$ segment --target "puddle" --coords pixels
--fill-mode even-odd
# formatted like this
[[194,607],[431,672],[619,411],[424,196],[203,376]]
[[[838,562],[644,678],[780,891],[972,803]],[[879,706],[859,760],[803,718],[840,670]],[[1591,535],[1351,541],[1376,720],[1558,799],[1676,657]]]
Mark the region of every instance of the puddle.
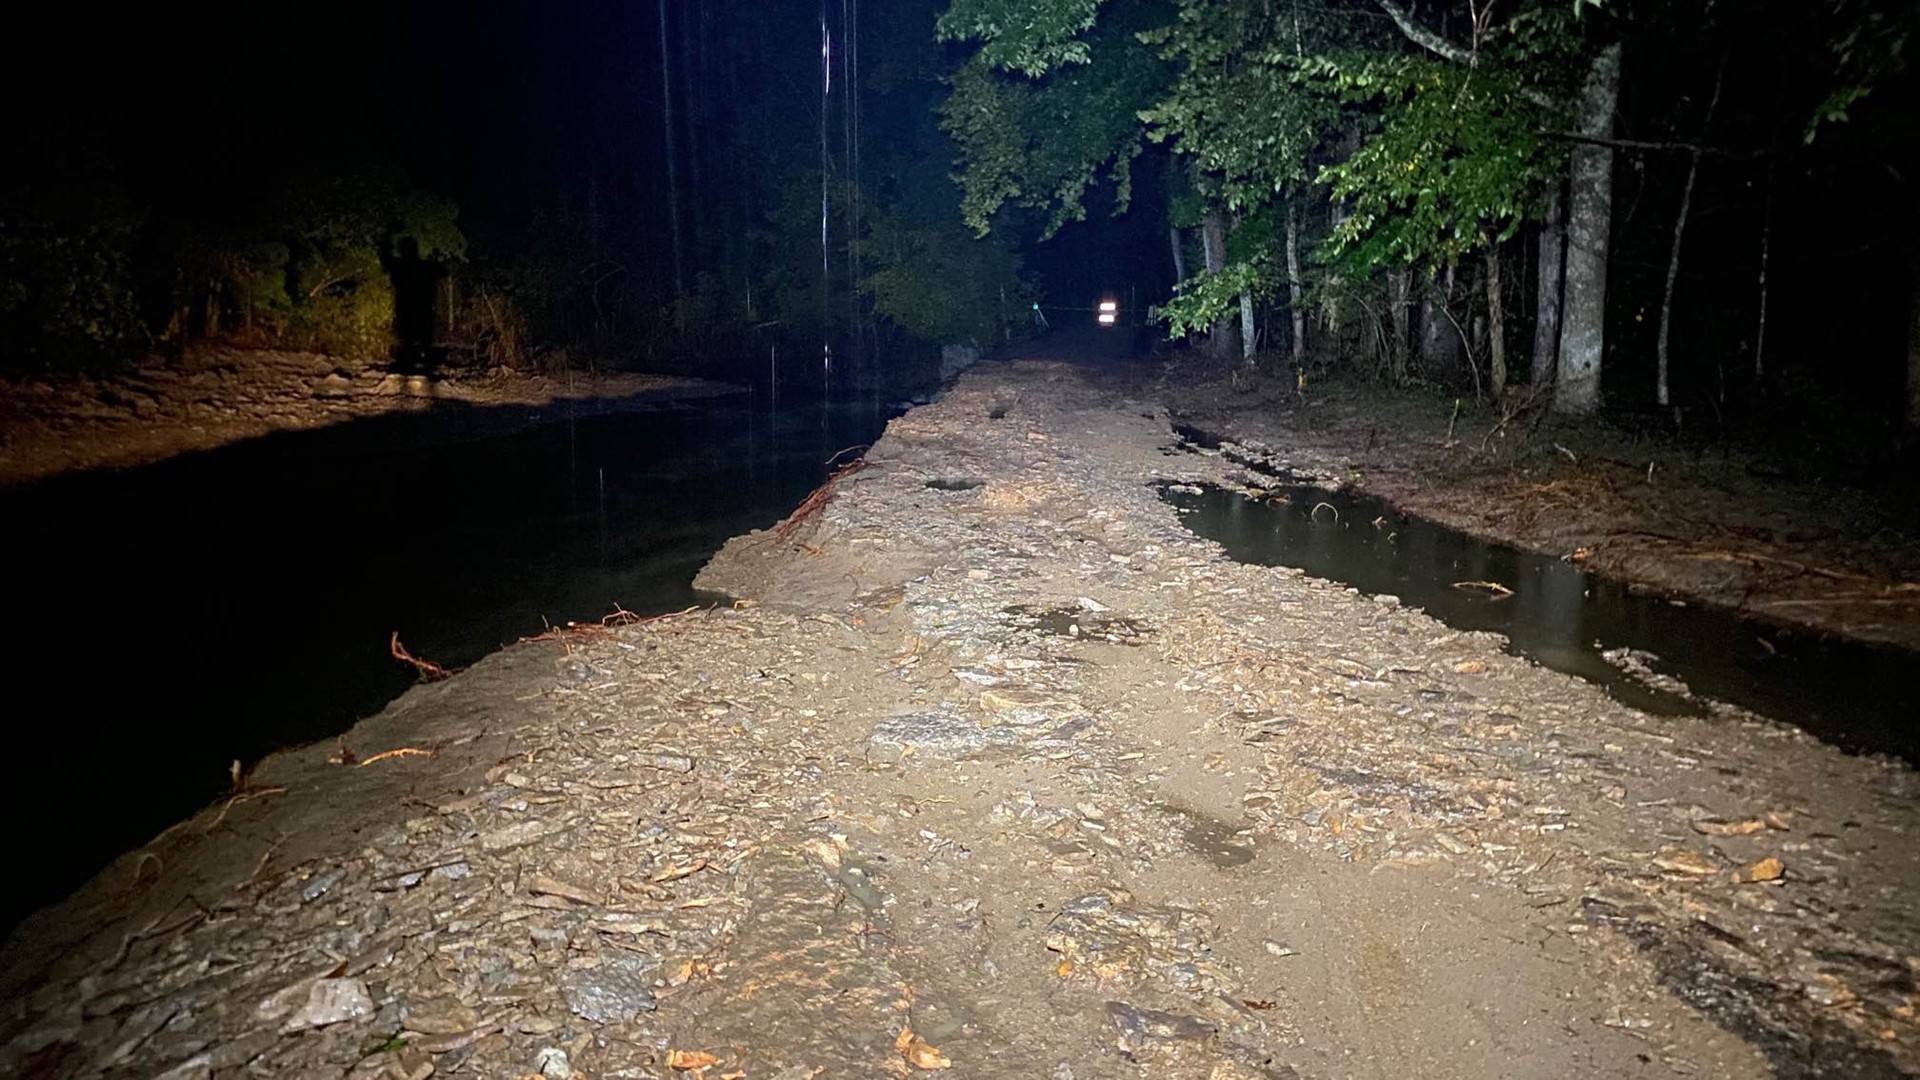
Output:
[[1002,613],[1013,617],[1011,621],[1017,627],[1033,630],[1045,635],[1123,644],[1141,644],[1148,634],[1149,628],[1145,622],[1101,611],[1077,607],[1050,608],[1033,605],[1015,605],[1002,609]]
[[414,674],[389,656],[389,635],[398,630],[410,651],[448,666],[464,665],[551,622],[598,619],[616,604],[644,616],[712,600],[692,590],[693,575],[726,538],[774,523],[821,482],[837,449],[872,442],[889,417],[861,402],[828,405],[788,395],[778,415],[745,396],[705,401],[698,407],[586,416],[489,435],[482,412],[461,405],[271,436],[139,469],[81,474],[0,493],[0,558],[12,569],[7,600],[34,625],[10,651],[17,682],[53,688],[55,705],[19,713],[47,764],[19,770],[0,799],[0,813],[17,822],[71,798],[76,785],[111,793],[114,813],[81,815],[56,829],[12,829],[0,848],[6,864],[34,868],[27,882],[0,899],[0,926],[77,885],[107,860],[216,798],[228,787],[227,762],[338,734],[414,684]]
[[1683,605],[1577,569],[1557,558],[1527,553],[1395,512],[1379,500],[1307,486],[1282,486],[1257,499],[1220,488],[1167,487],[1161,491],[1193,532],[1221,543],[1238,562],[1291,567],[1374,594],[1391,594],[1458,629],[1501,633],[1509,639],[1509,651],[1600,685],[1622,702],[1662,715],[1706,715],[1714,698],[1802,728],[1824,740],[1856,752],[1883,752],[1920,762],[1920,658],[1900,650],[1808,636],[1711,608]]
[[1255,857],[1255,848],[1231,825],[1205,814],[1171,803],[1157,802],[1150,805],[1177,822],[1184,842],[1192,850],[1218,867],[1229,868],[1249,864]]

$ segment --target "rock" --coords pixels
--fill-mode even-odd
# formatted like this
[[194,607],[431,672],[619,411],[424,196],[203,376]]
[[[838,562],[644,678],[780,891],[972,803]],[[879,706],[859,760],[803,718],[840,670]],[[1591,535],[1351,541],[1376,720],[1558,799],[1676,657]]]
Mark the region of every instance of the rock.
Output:
[[638,753],[632,756],[633,763],[641,767],[679,773],[691,773],[695,767],[695,762],[691,755],[673,752],[654,751]]
[[1743,867],[1735,871],[1735,880],[1744,883],[1758,883],[1779,880],[1784,874],[1784,866],[1778,858],[1769,856]]
[[290,1032],[326,1026],[370,1015],[374,1012],[374,1005],[364,981],[352,978],[319,979],[311,986],[305,1005],[288,1019],[282,1030]]
[[534,1060],[534,1069],[539,1075],[556,1080],[569,1080],[574,1074],[566,1051],[556,1047],[545,1047],[539,1051]]
[[1720,872],[1721,865],[1710,857],[1692,849],[1670,847],[1661,849],[1652,860],[1654,867],[1682,874],[1704,876]]
[[940,760],[953,760],[963,758],[1008,740],[1011,736],[992,731],[965,717],[946,712],[917,712],[887,717],[876,724],[867,741],[868,757],[874,761],[895,762],[911,757]]
[[1705,835],[1720,837],[1743,836],[1759,832],[1768,826],[1760,819],[1723,820],[1710,818],[1695,819],[1690,825],[1695,831]]
[[570,1010],[585,1019],[599,1023],[629,1023],[641,1013],[654,1011],[657,1007],[649,975],[658,965],[654,959],[642,954],[614,949],[601,949],[596,967],[569,970],[561,978],[561,988]]
[[481,850],[489,854],[497,854],[538,842],[546,835],[549,827],[546,822],[538,819],[528,819],[494,830],[481,836],[480,841]]
[[470,1030],[478,1026],[480,1022],[480,1014],[474,1009],[450,1000],[439,1000],[408,1010],[402,1025],[404,1031],[429,1035],[449,1035]]

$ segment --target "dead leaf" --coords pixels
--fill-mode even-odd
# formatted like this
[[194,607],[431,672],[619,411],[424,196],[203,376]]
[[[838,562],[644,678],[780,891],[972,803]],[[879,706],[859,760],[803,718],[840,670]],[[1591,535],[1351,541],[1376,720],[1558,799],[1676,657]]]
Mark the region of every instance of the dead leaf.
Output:
[[905,1051],[906,1060],[917,1069],[929,1071],[949,1068],[953,1064],[949,1058],[922,1038],[916,1035],[910,1041]]
[[711,1053],[699,1051],[690,1051],[674,1049],[667,1053],[666,1064],[675,1070],[688,1071],[703,1069],[716,1065],[720,1059]]
[[1484,660],[1476,659],[1468,659],[1455,664],[1453,669],[1456,673],[1476,675],[1485,673],[1488,669],[1488,665]]
[[1784,874],[1784,866],[1778,858],[1769,856],[1736,871],[1735,880],[1745,883],[1757,883],[1779,880]]

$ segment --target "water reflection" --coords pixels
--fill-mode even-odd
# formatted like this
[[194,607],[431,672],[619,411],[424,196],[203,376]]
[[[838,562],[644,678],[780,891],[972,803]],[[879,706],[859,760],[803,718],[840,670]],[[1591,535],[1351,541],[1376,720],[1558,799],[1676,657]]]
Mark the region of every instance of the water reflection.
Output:
[[8,653],[14,685],[45,689],[60,703],[47,711],[14,711],[13,727],[41,749],[33,768],[17,771],[0,805],[12,820],[67,800],[76,786],[108,800],[115,812],[69,818],[58,833],[10,829],[4,853],[10,866],[34,866],[34,886],[0,901],[0,923],[70,888],[113,854],[134,846],[220,793],[229,760],[250,760],[279,746],[332,736],[409,687],[412,675],[386,655],[393,630],[416,655],[457,667],[552,622],[599,618],[618,604],[641,615],[696,603],[691,577],[727,537],[777,521],[825,477],[829,455],[875,438],[889,416],[865,402],[829,407],[786,393],[778,414],[743,395],[701,407],[566,418],[501,435],[496,411],[454,407],[266,438],[129,472],[77,476],[0,494],[0,557],[10,569],[12,612],[35,625]]
[[1376,500],[1303,486],[1280,488],[1259,500],[1221,489],[1166,489],[1165,495],[1195,532],[1219,542],[1239,561],[1292,567],[1375,594],[1392,594],[1459,629],[1503,633],[1514,652],[1601,685],[1619,699],[1650,712],[1704,714],[1706,703],[1649,685],[1601,656],[1604,650],[1631,649],[1657,655],[1652,671],[1680,679],[1699,696],[1723,700],[1798,726],[1850,750],[1886,752],[1920,760],[1920,698],[1916,694],[1920,658],[1899,650],[1801,636],[1730,614],[1640,594],[1555,558],[1491,544],[1425,520],[1402,516]]

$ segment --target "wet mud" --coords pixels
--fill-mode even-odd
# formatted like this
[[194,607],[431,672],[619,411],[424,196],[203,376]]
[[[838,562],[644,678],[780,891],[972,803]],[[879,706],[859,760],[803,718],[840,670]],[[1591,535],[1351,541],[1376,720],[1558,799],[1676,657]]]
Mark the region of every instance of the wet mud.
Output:
[[[11,1011],[0,1030],[0,1070],[22,1075],[663,1076],[1170,1078],[1848,1076],[1920,1067],[1912,972],[1920,947],[1914,774],[1903,762],[1844,753],[1774,716],[1656,716],[1508,651],[1506,641],[1296,570],[1245,564],[1185,526],[1160,489],[1236,482],[1219,458],[1181,453],[1160,400],[1063,364],[1016,363],[970,371],[936,403],[906,414],[807,516],[730,541],[697,582],[738,602],[636,625],[580,631],[498,652],[451,681],[418,688],[346,736],[355,764],[322,745],[269,757],[244,790],[157,838],[12,937],[0,962]],[[982,482],[961,491],[926,484],[958,475]]]

